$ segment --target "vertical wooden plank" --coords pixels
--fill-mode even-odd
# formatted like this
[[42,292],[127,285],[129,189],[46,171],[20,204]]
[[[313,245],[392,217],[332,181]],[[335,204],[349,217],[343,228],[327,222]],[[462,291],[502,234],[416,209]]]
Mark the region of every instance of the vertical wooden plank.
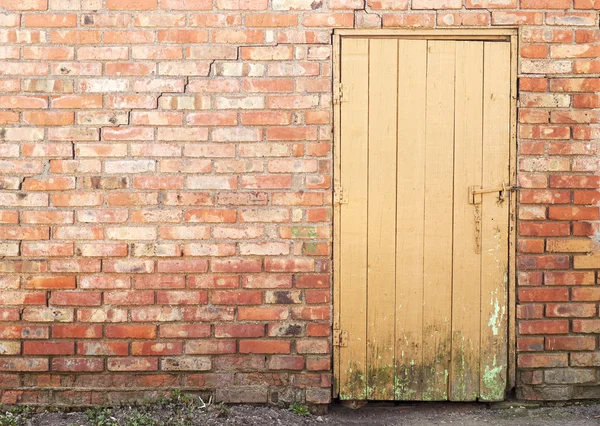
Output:
[[366,384],[367,300],[366,276],[367,272],[367,180],[368,140],[368,39],[342,39],[341,77],[346,99],[341,105],[341,127],[340,144],[341,184],[348,193],[348,203],[340,205],[340,267],[338,273],[340,277],[340,328],[348,332],[347,346],[340,348],[340,391],[339,395],[341,399],[367,399]]
[[369,58],[369,133],[368,172],[368,271],[367,275],[368,295],[368,312],[367,397],[374,400],[394,400],[395,285],[396,219],[396,150],[397,128],[397,92],[398,42],[394,39],[371,39],[370,43]]
[[[497,194],[483,195],[482,211],[481,330],[480,399],[486,401],[503,400],[505,395],[507,368],[507,304],[509,203],[508,198],[502,203],[497,202]],[[484,48],[484,59],[483,174],[483,186],[496,186],[509,182],[509,175],[511,91],[510,82],[510,44],[486,42]]]
[[[508,369],[508,379],[506,387],[508,390],[514,388],[516,384],[516,237],[517,233],[516,224],[516,202],[517,196],[510,197],[509,216],[509,255],[508,298]],[[517,96],[518,90],[517,86],[518,64],[518,37],[515,31],[510,37],[511,63],[511,90],[510,101],[511,105],[510,122],[510,177],[513,184],[517,184],[517,169],[516,165],[517,155],[516,131],[517,125]]]
[[445,400],[448,396],[448,380],[451,345],[451,316],[453,187],[454,115],[454,95],[455,41],[428,41],[426,137],[425,205],[424,216],[424,276],[423,363],[424,369],[423,400]]
[[[333,330],[340,330],[340,276],[338,273],[338,268],[340,264],[340,210],[339,205],[333,205],[333,263],[332,267],[333,273],[333,304],[334,308],[333,317]],[[340,170],[340,137],[341,133],[340,118],[340,104],[338,101],[333,107],[333,129],[334,133],[333,140],[333,174],[334,188],[339,188],[341,185]],[[333,78],[334,88],[340,84],[341,64],[341,55],[340,36],[337,34],[333,34]],[[340,367],[339,356],[340,348],[337,346],[333,346],[333,373],[334,377],[333,386],[333,397],[337,398],[339,394],[339,373]]]
[[468,186],[475,185],[481,186],[482,178],[482,99],[483,77],[483,42],[460,41],[456,43],[455,131],[454,164],[454,196],[452,294],[452,357],[451,361],[449,399],[453,401],[475,401],[479,394],[480,298],[480,255],[476,247],[476,235],[474,215],[474,206],[468,202]]
[[425,165],[425,131],[427,56],[427,40],[406,40],[400,39],[399,43],[398,64],[398,106],[397,189],[396,266],[396,356],[395,400],[422,400],[423,387],[423,269]]

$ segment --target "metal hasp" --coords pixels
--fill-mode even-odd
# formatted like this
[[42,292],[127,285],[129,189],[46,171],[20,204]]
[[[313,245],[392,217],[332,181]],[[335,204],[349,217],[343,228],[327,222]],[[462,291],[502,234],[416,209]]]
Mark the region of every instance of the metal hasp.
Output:
[[509,185],[503,183],[502,186],[495,187],[489,188],[483,188],[480,186],[469,186],[468,198],[470,204],[482,204],[482,199],[481,195],[487,193],[498,193],[498,201],[501,202],[505,199],[507,192],[515,191],[519,189],[517,186]]

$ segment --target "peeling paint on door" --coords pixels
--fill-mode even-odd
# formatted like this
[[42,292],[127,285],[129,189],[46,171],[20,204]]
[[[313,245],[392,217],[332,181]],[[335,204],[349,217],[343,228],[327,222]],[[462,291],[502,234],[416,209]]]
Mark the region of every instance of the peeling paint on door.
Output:
[[[510,186],[508,171],[510,144],[510,42],[405,39],[390,37],[368,38],[350,37],[341,40],[341,77],[344,95],[340,103],[340,176],[342,200],[335,204],[340,230],[339,328],[348,337],[339,349],[339,397],[348,400],[444,400],[463,401],[503,399],[506,385],[507,281],[509,218],[509,192],[496,190]],[[481,188],[476,197],[468,196],[472,187]]]

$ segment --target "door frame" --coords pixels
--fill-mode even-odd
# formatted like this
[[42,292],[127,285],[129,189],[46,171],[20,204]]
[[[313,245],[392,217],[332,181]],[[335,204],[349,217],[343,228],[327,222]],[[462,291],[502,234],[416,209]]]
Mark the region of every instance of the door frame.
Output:
[[[338,100],[339,95],[341,64],[341,40],[345,38],[385,38],[441,40],[506,41],[510,43],[511,60],[510,103],[510,142],[509,173],[511,184],[517,185],[517,109],[518,89],[517,85],[518,61],[518,28],[462,28],[458,29],[336,29],[333,33],[333,178],[334,201],[333,206],[333,258],[332,263],[333,285],[333,326],[334,334],[333,357],[333,397],[337,398],[339,393],[340,361],[340,347],[334,343],[341,338],[334,331],[340,329],[340,274],[335,270],[340,263],[340,242],[341,238],[340,221],[340,203],[335,203],[337,192],[341,186],[341,161],[340,156],[341,126],[339,126],[341,114],[341,104]],[[516,249],[516,220],[517,193],[510,198],[509,209],[508,262],[507,345],[508,362],[507,369],[507,390],[514,388],[516,379]]]

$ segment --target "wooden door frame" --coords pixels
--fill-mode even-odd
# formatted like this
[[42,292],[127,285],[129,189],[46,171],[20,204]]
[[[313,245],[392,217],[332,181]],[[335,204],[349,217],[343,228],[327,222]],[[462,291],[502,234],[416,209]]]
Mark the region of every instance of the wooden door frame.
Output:
[[[489,41],[497,40],[510,42],[511,59],[510,104],[510,141],[509,174],[512,184],[517,184],[517,107],[518,89],[517,84],[518,62],[518,28],[462,28],[455,29],[335,29],[333,35],[333,161],[334,201],[336,192],[341,186],[341,163],[340,154],[341,128],[338,124],[341,116],[341,103],[335,101],[340,94],[336,92],[340,86],[341,58],[341,38],[372,38],[425,39]],[[507,341],[508,347],[507,390],[514,388],[516,379],[516,224],[516,212],[517,198],[516,194],[510,198],[509,210],[508,263],[508,296]],[[340,203],[333,203],[333,259],[332,263],[333,283],[333,330],[340,330],[340,276],[335,267],[340,264]],[[340,370],[340,346],[333,345],[333,372],[334,377],[333,396],[338,398]]]

